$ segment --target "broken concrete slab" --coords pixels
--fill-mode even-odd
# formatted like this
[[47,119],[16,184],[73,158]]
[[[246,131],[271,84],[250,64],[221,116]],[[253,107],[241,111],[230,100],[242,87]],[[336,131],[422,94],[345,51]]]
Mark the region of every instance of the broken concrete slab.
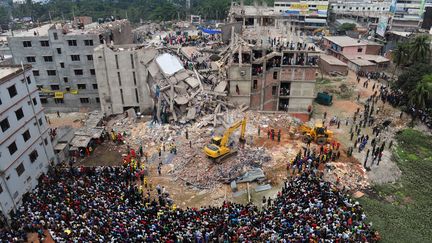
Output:
[[233,197],[239,197],[247,193],[247,190],[243,190],[241,191],[240,191],[233,193]]
[[219,93],[221,93],[225,91],[227,84],[227,82],[225,81],[221,81],[214,89],[213,91]]
[[163,164],[171,164],[173,159],[174,159],[175,155],[176,154],[170,153],[168,153],[163,162]]
[[195,78],[191,77],[187,77],[189,78],[186,78],[184,82],[186,82],[190,87],[194,89],[198,87],[199,85],[199,81]]
[[260,179],[265,178],[265,176],[263,170],[259,168],[255,168],[255,169],[249,171],[245,173],[245,174],[238,178],[236,182],[239,183],[251,182]]
[[180,105],[184,105],[188,103],[189,101],[187,97],[185,96],[178,96],[173,100],[177,103],[176,104]]
[[237,192],[238,190],[238,189],[237,185],[235,181],[232,181],[230,184],[230,186],[233,192]]
[[183,65],[181,63],[178,59],[178,58],[168,53],[164,53],[156,58],[156,62],[158,65],[161,71],[167,76],[171,76],[180,71],[184,69]]
[[264,185],[260,185],[255,188],[255,192],[259,192],[269,190],[272,188],[270,184],[266,184]]
[[191,76],[192,72],[191,74],[188,70],[183,70],[185,71],[181,71],[176,74],[175,73],[175,77],[178,81],[182,81],[186,79]]
[[146,65],[154,59],[158,53],[158,52],[156,49],[152,48],[147,48],[145,51],[145,56],[144,54],[142,60],[141,58],[141,63],[145,65]]
[[191,107],[188,109],[187,118],[188,119],[190,120],[195,119],[196,115],[196,111],[195,107]]

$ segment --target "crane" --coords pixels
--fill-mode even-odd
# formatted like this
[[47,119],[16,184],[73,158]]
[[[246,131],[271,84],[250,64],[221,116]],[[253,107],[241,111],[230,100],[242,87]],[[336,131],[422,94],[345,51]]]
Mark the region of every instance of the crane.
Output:
[[237,149],[230,149],[227,145],[229,139],[232,133],[241,126],[241,131],[239,141],[243,143],[245,142],[246,119],[246,116],[241,120],[236,122],[227,129],[224,133],[222,137],[216,136],[212,138],[211,143],[204,147],[204,152],[208,157],[212,159],[216,162],[219,162],[228,157],[236,153],[237,153]]

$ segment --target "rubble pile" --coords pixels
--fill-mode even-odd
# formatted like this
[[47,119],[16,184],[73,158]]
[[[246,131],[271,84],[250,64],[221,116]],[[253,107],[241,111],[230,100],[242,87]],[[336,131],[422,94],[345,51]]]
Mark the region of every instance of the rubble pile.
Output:
[[364,189],[369,185],[367,177],[361,164],[357,163],[328,162],[324,171],[324,180],[332,183],[342,188],[343,187],[349,191],[353,190],[357,190]]
[[228,183],[238,178],[249,171],[262,167],[266,163],[272,159],[263,148],[256,148],[245,145],[245,149],[239,149],[238,154],[220,163],[216,163],[209,160],[201,151],[197,151],[191,154],[187,153],[173,160],[173,168],[170,172],[176,179],[186,183],[187,185],[201,189],[212,189],[217,187],[222,183]]

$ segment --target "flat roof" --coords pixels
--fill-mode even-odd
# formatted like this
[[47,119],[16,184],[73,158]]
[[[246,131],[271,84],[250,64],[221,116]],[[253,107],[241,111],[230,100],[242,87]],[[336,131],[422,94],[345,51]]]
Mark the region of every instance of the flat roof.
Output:
[[[0,65],[0,84],[1,84],[8,81],[17,76],[22,74],[22,66],[20,65]],[[25,71],[31,69],[31,65],[27,64],[25,64],[24,67]]]
[[353,59],[349,60],[349,61],[359,66],[375,66],[375,64],[367,60],[363,59]]
[[389,59],[379,55],[375,55],[365,54],[363,55],[344,55],[347,59],[351,60],[356,59],[362,59],[375,62],[378,63],[382,63],[391,61]]
[[346,66],[348,65],[335,57],[330,55],[321,55],[320,58],[326,62],[331,65]]
[[13,33],[13,37],[31,37],[35,36],[34,32],[38,33],[39,36],[48,36],[48,30],[54,25],[52,24],[46,24],[39,27],[34,28],[26,30],[15,30]]
[[348,36],[325,36],[324,38],[327,40],[336,44],[339,46],[343,47],[354,46],[363,46],[368,44],[368,42],[359,39],[355,39]]

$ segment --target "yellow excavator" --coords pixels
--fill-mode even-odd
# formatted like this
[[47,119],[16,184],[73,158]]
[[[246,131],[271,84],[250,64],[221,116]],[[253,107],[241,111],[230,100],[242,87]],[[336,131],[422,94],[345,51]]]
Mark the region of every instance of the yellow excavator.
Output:
[[317,122],[314,128],[312,128],[308,126],[303,124],[299,128],[300,133],[303,135],[302,140],[305,144],[306,143],[313,141],[320,145],[323,145],[327,143],[332,141],[333,137],[333,131],[331,131],[322,126],[322,122]]
[[241,132],[240,136],[239,141],[243,143],[245,142],[246,119],[246,117],[241,120],[236,122],[227,129],[222,137],[216,136],[213,137],[210,144],[206,145],[204,148],[204,153],[210,158],[216,162],[219,162],[228,157],[237,153],[237,149],[228,148],[230,147],[227,144],[229,139],[231,135],[237,128],[241,127]]

